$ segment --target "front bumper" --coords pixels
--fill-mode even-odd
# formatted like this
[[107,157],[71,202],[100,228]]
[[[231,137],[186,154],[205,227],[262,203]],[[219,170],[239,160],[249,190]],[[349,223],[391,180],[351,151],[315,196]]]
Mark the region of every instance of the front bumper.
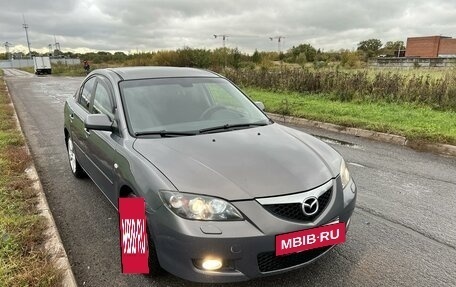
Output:
[[[356,186],[352,180],[343,191],[339,179],[334,180],[335,191],[327,208],[314,222],[305,223],[288,221],[277,217],[270,213],[254,200],[248,201],[232,202],[244,215],[247,220],[241,221],[219,222],[208,222],[182,219],[164,207],[149,215],[148,222],[156,248],[159,261],[162,268],[177,276],[191,281],[202,282],[228,282],[243,281],[258,277],[281,273],[295,269],[311,263],[330,250],[332,246],[276,257],[275,252],[275,236],[284,233],[311,228],[326,224],[337,218],[341,222],[345,222],[348,231],[349,221],[355,207],[356,195]],[[216,271],[206,271],[197,267],[199,260],[208,257],[215,257],[223,259],[224,267]]]

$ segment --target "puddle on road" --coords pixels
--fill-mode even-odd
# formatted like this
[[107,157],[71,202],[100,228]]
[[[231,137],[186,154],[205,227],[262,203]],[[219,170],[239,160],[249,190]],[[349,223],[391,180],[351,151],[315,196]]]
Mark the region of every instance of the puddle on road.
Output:
[[358,163],[352,162],[347,162],[348,165],[354,166],[362,168],[366,168],[367,167],[363,165]]
[[341,140],[331,138],[323,136],[317,135],[312,135],[315,137],[321,140],[326,143],[331,144],[335,144],[343,146],[345,146],[356,149],[362,149],[362,146],[357,145],[353,143]]
[[[362,146],[352,143],[345,141],[335,139],[323,136],[317,135],[312,135],[318,138],[324,142],[330,144],[334,144],[342,146],[346,146],[350,148],[362,150],[363,149]],[[350,165],[362,168],[366,168],[366,166],[355,162],[352,162],[346,161],[348,165]]]

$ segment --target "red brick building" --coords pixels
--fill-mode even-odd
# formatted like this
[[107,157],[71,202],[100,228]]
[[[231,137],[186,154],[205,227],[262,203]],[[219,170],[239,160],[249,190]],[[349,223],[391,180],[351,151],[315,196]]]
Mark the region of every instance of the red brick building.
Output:
[[435,58],[442,57],[440,58],[445,58],[449,57],[452,58],[456,57],[456,40],[450,37],[440,36],[429,36],[425,37],[412,37],[407,39],[407,42],[405,56],[408,57]]

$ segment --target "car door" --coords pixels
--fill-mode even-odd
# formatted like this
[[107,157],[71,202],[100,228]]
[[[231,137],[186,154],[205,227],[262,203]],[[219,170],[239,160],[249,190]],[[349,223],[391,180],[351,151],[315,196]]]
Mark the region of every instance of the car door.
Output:
[[[114,203],[116,202],[115,185],[115,175],[114,161],[116,157],[118,144],[120,137],[118,130],[110,131],[91,130],[86,132],[88,154],[90,161],[94,164],[95,168],[92,177],[95,182],[105,195]],[[114,122],[115,104],[112,92],[112,87],[110,81],[102,76],[97,76],[97,81],[94,90],[93,98],[91,102],[90,112],[93,114],[106,114]]]
[[70,107],[69,113],[70,121],[70,127],[71,137],[72,137],[76,155],[81,166],[90,174],[93,167],[90,161],[87,156],[87,135],[84,126],[84,121],[90,110],[90,103],[93,96],[94,88],[96,81],[96,77],[92,77],[83,83],[80,89],[76,99],[76,103]]

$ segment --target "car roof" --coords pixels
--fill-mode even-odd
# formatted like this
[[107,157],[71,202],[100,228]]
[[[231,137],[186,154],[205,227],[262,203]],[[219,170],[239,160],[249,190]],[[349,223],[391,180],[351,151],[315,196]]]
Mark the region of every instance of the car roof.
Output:
[[161,78],[188,77],[221,77],[214,72],[199,69],[182,67],[173,67],[151,66],[145,67],[132,67],[110,68],[106,69],[115,73],[123,79],[126,80],[140,79]]

